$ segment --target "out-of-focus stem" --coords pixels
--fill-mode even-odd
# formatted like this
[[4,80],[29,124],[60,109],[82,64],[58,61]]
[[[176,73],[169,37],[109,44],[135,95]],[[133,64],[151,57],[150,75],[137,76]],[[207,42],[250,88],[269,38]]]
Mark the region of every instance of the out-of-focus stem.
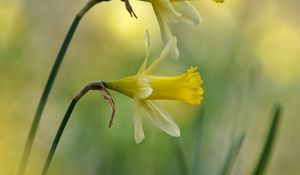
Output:
[[[43,168],[42,175],[46,175],[47,174],[55,152],[62,135],[65,128],[77,103],[88,91],[93,90],[99,90],[102,94],[105,99],[111,98],[112,101],[112,99],[109,93],[106,89],[104,85],[101,81],[94,81],[96,82],[92,82],[83,87],[76,97],[74,97],[69,106],[61,123],[57,132],[54,140],[52,144],[47,158]],[[114,111],[111,113],[114,114]]]
[[71,115],[75,106],[78,101],[79,100],[73,99],[70,104],[64,117],[61,123],[54,140],[52,144],[51,148],[46,161],[43,168],[42,175],[46,175],[47,173],[51,162],[56,149],[61,137],[64,130]]
[[186,158],[186,155],[184,151],[182,140],[181,140],[177,138],[173,139],[172,137],[172,142],[173,146],[178,162],[181,173],[179,174],[184,175],[190,175],[190,174]]
[[90,0],[84,7],[83,9],[78,12],[73,21],[65,38],[56,58],[55,62],[49,75],[47,82],[45,86],[41,97],[32,123],[31,128],[28,135],[23,153],[21,159],[18,171],[18,175],[24,175],[25,173],[32,147],[41,118],[43,112],[49,95],[58,72],[65,55],[66,52],[75,32],[80,21],[86,12],[96,4],[102,1],[103,0]]

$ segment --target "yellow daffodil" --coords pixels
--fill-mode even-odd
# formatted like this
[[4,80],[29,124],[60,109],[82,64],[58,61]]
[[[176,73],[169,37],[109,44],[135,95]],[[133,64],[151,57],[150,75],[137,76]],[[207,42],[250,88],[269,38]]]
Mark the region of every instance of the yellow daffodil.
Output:
[[180,131],[177,125],[166,111],[153,101],[156,100],[165,99],[172,100],[180,100],[192,104],[200,104],[202,100],[203,89],[200,86],[202,82],[201,78],[196,68],[192,67],[185,73],[175,76],[163,76],[153,75],[153,73],[161,61],[174,52],[177,42],[175,37],[171,38],[162,52],[159,58],[154,61],[148,68],[147,65],[147,60],[148,58],[150,45],[148,35],[146,35],[147,56],[144,62],[136,75],[131,76],[118,80],[110,82],[105,82],[106,87],[124,94],[134,99],[135,103],[134,121],[135,140],[137,144],[145,138],[142,125],[141,110],[142,109],[146,112],[154,124],[159,128],[169,134],[176,137],[180,136]]
[[[186,0],[144,0],[142,1],[147,1],[151,3],[160,27],[162,39],[165,44],[172,39],[173,35],[173,34],[170,28],[171,23],[176,23],[181,22],[193,25],[197,25],[201,22],[201,18],[199,14],[195,8]],[[179,52],[177,48],[177,46],[171,54],[171,56],[176,60],[179,56]],[[219,2],[224,2],[224,0],[214,0],[212,1]]]
[[[170,24],[173,23],[182,22],[190,24],[195,25],[199,24],[201,20],[200,16],[196,10],[188,1],[176,0],[145,0],[150,2],[151,3],[157,19],[160,27],[162,39],[166,45],[168,41],[172,39],[173,35],[172,31],[170,29]],[[178,47],[176,47],[173,52],[172,54],[171,52],[172,57],[176,59],[179,57],[179,52],[177,48]]]

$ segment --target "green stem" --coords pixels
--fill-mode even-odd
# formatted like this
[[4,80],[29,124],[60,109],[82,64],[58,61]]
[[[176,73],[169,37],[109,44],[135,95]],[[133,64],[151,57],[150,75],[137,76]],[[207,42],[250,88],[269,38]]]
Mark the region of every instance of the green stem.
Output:
[[[113,102],[112,98],[109,93],[106,89],[102,81],[95,81],[90,83],[89,83],[83,87],[81,91],[77,94],[71,102],[60,125],[53,142],[51,147],[47,158],[43,168],[42,175],[46,175],[47,173],[53,158],[55,152],[61,137],[69,119],[77,103],[88,91],[93,90],[99,90],[104,98],[110,101],[111,100],[110,104],[111,103],[114,103]],[[114,106],[110,106],[113,108],[114,110]],[[114,113],[115,112],[112,112],[112,116]]]
[[62,62],[66,51],[72,38],[75,31],[80,21],[81,17],[77,15],[74,20],[60,50],[55,62],[53,66],[47,82],[43,92],[36,111],[31,127],[29,134],[27,138],[23,154],[22,155],[21,161],[19,169],[18,174],[21,175],[25,174],[26,169],[30,153],[31,153],[33,142],[35,138],[38,126],[39,126],[40,120],[47,101],[49,95],[52,88],[53,84]]
[[64,117],[56,134],[55,138],[53,142],[49,153],[43,168],[42,175],[46,175],[47,173],[52,160],[57,147],[63,132],[65,128],[75,106],[78,101],[79,100],[73,99],[68,108],[66,113]]
[[25,173],[32,147],[41,118],[43,112],[49,95],[58,72],[65,55],[66,52],[75,32],[81,19],[88,10],[96,4],[102,1],[98,0],[90,0],[84,7],[76,16],[73,21],[65,38],[57,56],[48,79],[38,105],[28,136],[26,142],[24,150],[22,155],[21,160],[18,171],[18,175],[24,175]]

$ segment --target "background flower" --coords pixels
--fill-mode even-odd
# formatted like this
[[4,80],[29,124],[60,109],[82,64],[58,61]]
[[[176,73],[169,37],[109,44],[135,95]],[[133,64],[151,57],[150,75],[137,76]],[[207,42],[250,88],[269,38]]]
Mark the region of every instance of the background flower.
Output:
[[[171,23],[178,22],[183,22],[189,24],[195,25],[199,24],[201,20],[200,16],[195,8],[187,1],[176,1],[172,2],[171,0],[149,0],[150,4],[151,3],[157,18],[160,27],[162,39],[165,44],[173,37],[173,34],[170,28]],[[176,59],[179,57],[179,52],[177,47],[172,54],[172,57]]]

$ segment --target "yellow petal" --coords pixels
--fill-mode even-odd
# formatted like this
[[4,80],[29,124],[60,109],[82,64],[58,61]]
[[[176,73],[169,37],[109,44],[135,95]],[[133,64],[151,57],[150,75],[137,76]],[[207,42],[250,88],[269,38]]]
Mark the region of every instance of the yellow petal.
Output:
[[134,97],[136,97],[142,99],[149,97],[153,91],[153,90],[149,84],[148,80],[146,78],[142,77],[138,77],[137,80],[138,88],[134,93]]
[[177,49],[177,41],[176,37],[172,37],[166,45],[160,56],[147,68],[146,73],[147,74],[152,74],[157,68],[160,63],[172,53]]
[[190,3],[186,1],[181,1],[183,2],[175,2],[173,3],[174,7],[178,13],[179,12],[182,15],[178,17],[176,17],[178,23],[179,22],[184,22],[190,24],[197,25],[201,22],[201,18],[198,12]]
[[[158,21],[161,32],[161,36],[164,43],[167,44],[173,37],[173,35],[169,27],[168,22],[168,16],[163,10],[159,9],[154,6],[153,7],[154,11],[156,15],[156,17]],[[176,49],[175,47],[174,52],[171,53],[171,57],[175,60],[177,60],[179,57],[179,51],[176,45]]]
[[137,73],[137,77],[143,76],[145,74],[148,60],[148,53],[144,61],[140,67]]
[[140,99],[135,99],[134,102],[135,100],[134,115],[134,135],[135,141],[136,143],[140,143],[145,137],[142,124],[141,111],[141,106],[139,100]]
[[155,13],[156,17],[158,21],[161,32],[161,36],[164,43],[166,43],[172,38],[173,34],[172,34],[170,29],[167,23],[167,17],[168,16],[164,15],[164,12],[159,10],[159,9],[154,6],[153,5],[153,9]]
[[163,12],[164,12],[165,16],[171,17],[174,16],[180,16],[181,14],[177,12],[173,6],[173,2],[172,4],[170,0],[151,0],[151,2],[152,6],[158,9]]
[[144,43],[146,48],[146,52],[148,53],[150,49],[150,36],[148,30],[146,30],[144,38]]
[[147,54],[145,59],[142,65],[141,65],[137,74],[138,77],[143,75],[145,73],[147,65],[149,55],[150,51],[150,38],[148,30],[146,30],[144,40],[144,42],[146,49]]
[[169,114],[167,112],[152,101],[146,100],[141,100],[141,105],[145,111],[148,115],[148,116],[155,125],[162,130],[170,135],[175,137],[179,137],[180,135],[180,131],[177,125],[173,120]]

